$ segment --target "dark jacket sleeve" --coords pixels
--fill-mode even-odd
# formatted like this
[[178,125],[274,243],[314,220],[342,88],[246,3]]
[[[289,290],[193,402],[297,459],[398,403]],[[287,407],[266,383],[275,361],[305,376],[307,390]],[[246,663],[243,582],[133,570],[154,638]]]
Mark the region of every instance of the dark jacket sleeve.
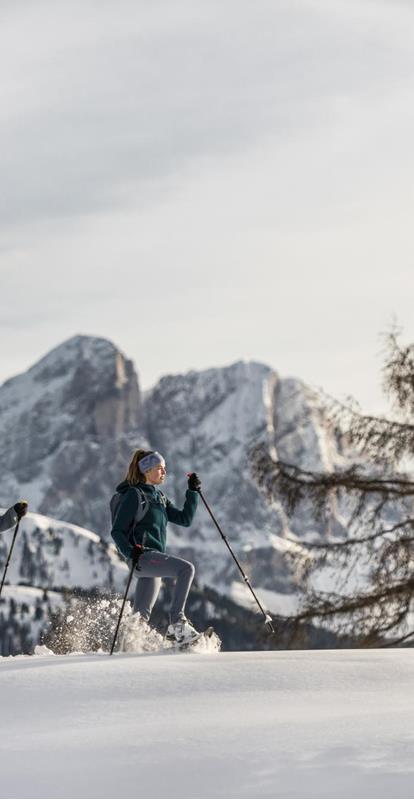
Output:
[[133,489],[129,489],[126,493],[121,502],[112,527],[111,535],[122,555],[127,559],[132,558],[133,547],[129,541],[128,535],[131,526],[135,518],[138,506],[138,499],[137,492]]
[[12,527],[17,524],[18,518],[14,507],[10,507],[0,518],[0,532],[6,531]]
[[174,524],[175,524],[187,527],[191,525],[193,519],[198,505],[198,492],[187,489],[186,493],[186,497],[183,509],[181,510],[177,508],[168,500],[166,508],[168,520]]

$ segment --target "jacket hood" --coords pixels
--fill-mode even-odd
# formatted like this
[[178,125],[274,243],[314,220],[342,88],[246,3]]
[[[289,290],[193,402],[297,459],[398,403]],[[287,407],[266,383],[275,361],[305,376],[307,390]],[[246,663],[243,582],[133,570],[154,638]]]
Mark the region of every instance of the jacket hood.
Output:
[[130,487],[130,485],[128,481],[124,480],[116,487],[116,492],[118,492],[122,494],[126,493]]

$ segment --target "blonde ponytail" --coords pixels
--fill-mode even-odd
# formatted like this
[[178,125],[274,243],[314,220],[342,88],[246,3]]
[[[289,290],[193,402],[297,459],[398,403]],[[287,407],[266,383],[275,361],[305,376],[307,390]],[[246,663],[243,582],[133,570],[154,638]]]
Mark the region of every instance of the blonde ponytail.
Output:
[[128,469],[126,477],[126,481],[132,485],[135,485],[140,482],[145,483],[146,481],[145,475],[140,471],[139,466],[139,462],[143,457],[148,455],[154,451],[150,451],[142,449],[137,449],[134,453],[130,463]]

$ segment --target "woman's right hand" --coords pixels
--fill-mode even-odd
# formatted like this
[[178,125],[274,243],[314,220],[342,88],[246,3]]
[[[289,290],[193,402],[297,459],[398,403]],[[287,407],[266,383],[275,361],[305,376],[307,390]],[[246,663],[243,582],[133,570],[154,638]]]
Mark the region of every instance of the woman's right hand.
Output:
[[138,561],[143,552],[144,548],[143,549],[142,545],[135,544],[132,551],[131,558],[133,564],[136,564]]

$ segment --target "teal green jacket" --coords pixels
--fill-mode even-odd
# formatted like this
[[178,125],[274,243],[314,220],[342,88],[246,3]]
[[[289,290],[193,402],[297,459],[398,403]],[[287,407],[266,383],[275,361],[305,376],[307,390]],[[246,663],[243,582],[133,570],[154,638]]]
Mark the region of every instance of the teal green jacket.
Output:
[[182,510],[175,507],[168,498],[153,485],[142,483],[138,484],[139,488],[147,495],[149,502],[149,507],[144,517],[135,527],[132,542],[130,538],[131,529],[138,507],[138,498],[137,493],[127,481],[123,481],[115,490],[123,495],[112,528],[111,535],[123,556],[127,559],[131,558],[133,550],[133,544],[140,544],[149,549],[165,552],[166,546],[166,535],[168,522],[187,527],[191,525],[198,503],[198,492],[187,490],[184,506]]

